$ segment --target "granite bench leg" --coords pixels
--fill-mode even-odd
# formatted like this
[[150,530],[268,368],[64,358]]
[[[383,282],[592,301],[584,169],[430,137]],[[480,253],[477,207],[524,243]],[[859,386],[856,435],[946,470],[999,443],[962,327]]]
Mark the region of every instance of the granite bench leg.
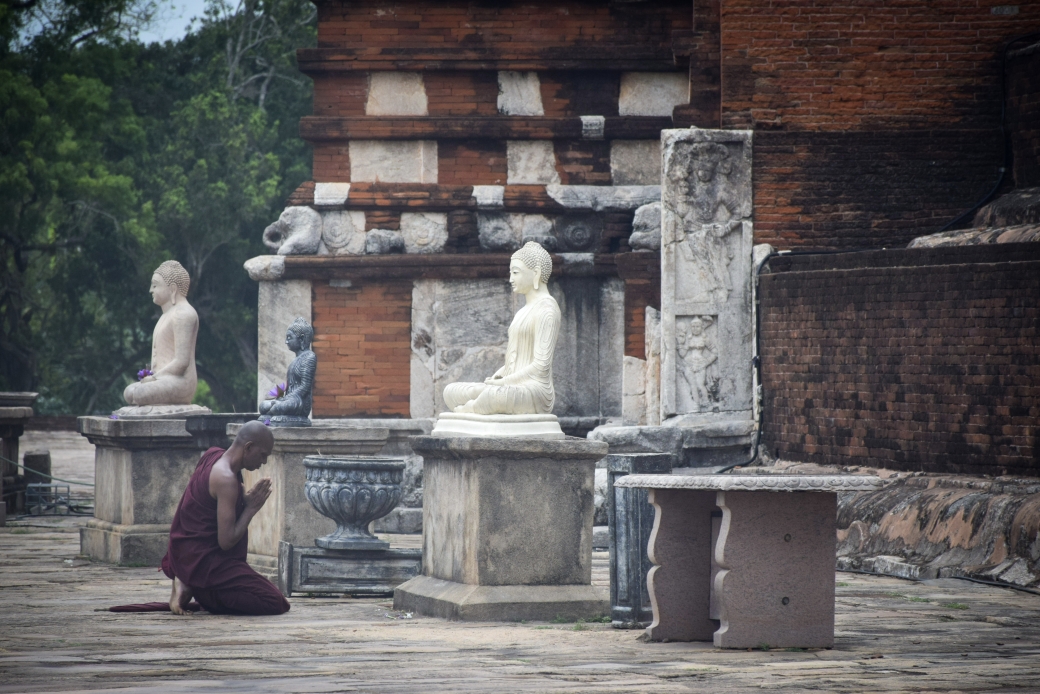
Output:
[[724,648],[781,647],[832,647],[834,642],[834,608],[836,524],[836,494],[825,492],[781,492],[719,491],[716,502],[723,514],[714,556],[720,569],[715,580],[715,596],[720,608],[721,626],[714,635],[714,645]]
[[649,540],[648,555],[654,566],[650,570],[647,581],[653,612],[653,621],[646,632],[650,640],[692,641],[696,640],[711,641],[718,624],[709,617],[711,562],[711,515],[715,507],[715,491],[650,489],[649,500],[655,510],[654,526]]

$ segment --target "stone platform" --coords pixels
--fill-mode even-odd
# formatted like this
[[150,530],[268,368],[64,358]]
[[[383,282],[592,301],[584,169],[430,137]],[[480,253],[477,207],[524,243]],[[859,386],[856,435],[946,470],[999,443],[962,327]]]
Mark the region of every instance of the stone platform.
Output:
[[393,547],[385,550],[328,550],[317,547],[295,546],[287,542],[281,542],[278,560],[277,586],[286,597],[296,594],[342,594],[356,596],[391,596],[398,585],[414,577],[422,570],[422,549]]
[[79,417],[79,430],[95,447],[95,517],[81,528],[81,553],[93,559],[111,563],[158,565],[167,548],[170,524],[184,489],[197,463],[200,453],[182,419],[145,419],[127,420],[104,417]]
[[[356,691],[386,694],[492,692],[611,694],[625,692],[742,694],[751,691],[812,692],[1035,691],[1040,685],[1040,596],[948,578],[921,582],[839,572],[836,584],[836,636],[834,649],[718,650],[709,642],[645,642],[638,633],[598,623],[453,622],[395,611],[384,598],[292,597],[289,613],[269,618],[197,615],[188,619],[167,613],[125,614],[98,612],[114,604],[163,600],[169,597],[169,583],[151,567],[119,567],[77,558],[79,518],[11,520],[12,527],[0,529],[0,609],[5,627],[0,633],[0,693],[109,691],[124,694],[183,694],[212,691],[247,694]],[[606,587],[606,554],[594,556],[593,582]],[[60,458],[56,469],[72,474]]]
[[423,573],[395,590],[394,608],[452,619],[504,620],[600,617],[609,611],[607,594],[591,585],[594,463],[608,452],[605,443],[571,438],[560,440],[510,438],[425,436],[412,438],[412,448],[424,458]]

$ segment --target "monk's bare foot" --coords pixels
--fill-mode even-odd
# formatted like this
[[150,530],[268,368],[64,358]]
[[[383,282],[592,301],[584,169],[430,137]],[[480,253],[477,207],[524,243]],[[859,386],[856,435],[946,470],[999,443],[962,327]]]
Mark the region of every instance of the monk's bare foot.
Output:
[[175,577],[173,583],[170,601],[170,609],[172,613],[179,615],[191,615],[192,613],[187,608],[192,596],[192,592],[180,579]]

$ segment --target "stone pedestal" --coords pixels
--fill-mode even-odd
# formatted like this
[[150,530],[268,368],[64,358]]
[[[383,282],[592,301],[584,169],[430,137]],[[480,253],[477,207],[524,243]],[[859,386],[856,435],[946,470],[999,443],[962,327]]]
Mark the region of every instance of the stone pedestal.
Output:
[[[793,647],[832,647],[834,643],[834,599],[837,491],[868,491],[882,486],[879,478],[866,476],[788,476],[766,475],[630,475],[615,481],[615,488],[646,489],[657,514],[647,552],[654,565],[647,579],[654,619],[647,631],[650,641],[710,640],[722,648]],[[713,511],[721,509],[721,522],[713,532]]]
[[[305,471],[302,459],[308,455],[370,455],[378,452],[386,443],[389,433],[386,428],[376,427],[361,428],[313,426],[299,428],[271,427],[275,442],[273,451],[266,464],[256,471],[242,471],[246,490],[266,476],[272,480],[272,495],[250,524],[248,546],[249,562],[259,569],[272,570],[277,567],[280,543],[284,542],[301,547],[312,546],[315,538],[329,533],[336,526],[331,520],[321,515],[312,507],[305,494]],[[242,424],[228,424],[227,435],[233,439]]]
[[420,573],[422,564],[422,553],[421,549],[399,548],[372,551],[358,550],[330,550],[312,546],[308,547],[294,546],[287,542],[281,542],[278,560],[278,587],[286,597],[296,594],[348,594],[356,597],[392,595],[396,587]]
[[79,430],[95,447],[95,516],[80,531],[81,553],[94,559],[111,563],[141,565],[158,565],[167,548],[170,524],[186,485],[197,463],[200,452],[185,428],[184,420],[143,419],[139,420],[111,419],[107,417],[79,417]]
[[611,454],[606,457],[608,487],[607,494],[607,507],[610,555],[610,595],[612,624],[616,628],[638,628],[652,621],[652,607],[648,591],[646,577],[652,565],[646,553],[654,520],[654,510],[647,500],[647,490],[632,488],[615,488],[615,480],[630,474],[666,474],[671,472],[673,461],[671,454]]
[[423,574],[401,585],[395,592],[394,608],[450,619],[502,621],[591,618],[606,614],[609,608],[606,591],[591,586],[591,564],[595,463],[608,452],[605,443],[570,438],[558,440],[511,438],[414,436],[412,448],[424,458]]

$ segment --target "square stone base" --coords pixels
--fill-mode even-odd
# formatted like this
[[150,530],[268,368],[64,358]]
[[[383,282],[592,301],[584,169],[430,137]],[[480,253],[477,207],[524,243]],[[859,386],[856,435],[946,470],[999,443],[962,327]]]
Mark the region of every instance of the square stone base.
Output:
[[167,550],[170,530],[170,526],[157,524],[145,525],[119,525],[94,518],[88,521],[85,526],[80,528],[80,553],[96,560],[115,564],[143,566],[158,566]]
[[413,612],[453,620],[478,621],[549,621],[557,618],[569,621],[599,618],[609,613],[608,589],[588,585],[521,585],[487,586],[465,584],[426,576],[416,576],[394,590],[394,609]]
[[278,563],[278,587],[286,597],[295,594],[323,594],[336,593],[357,596],[390,596],[397,586],[420,573],[422,566],[422,551],[417,548],[391,548],[387,550],[329,550],[316,547],[298,547],[286,542],[281,542]]

